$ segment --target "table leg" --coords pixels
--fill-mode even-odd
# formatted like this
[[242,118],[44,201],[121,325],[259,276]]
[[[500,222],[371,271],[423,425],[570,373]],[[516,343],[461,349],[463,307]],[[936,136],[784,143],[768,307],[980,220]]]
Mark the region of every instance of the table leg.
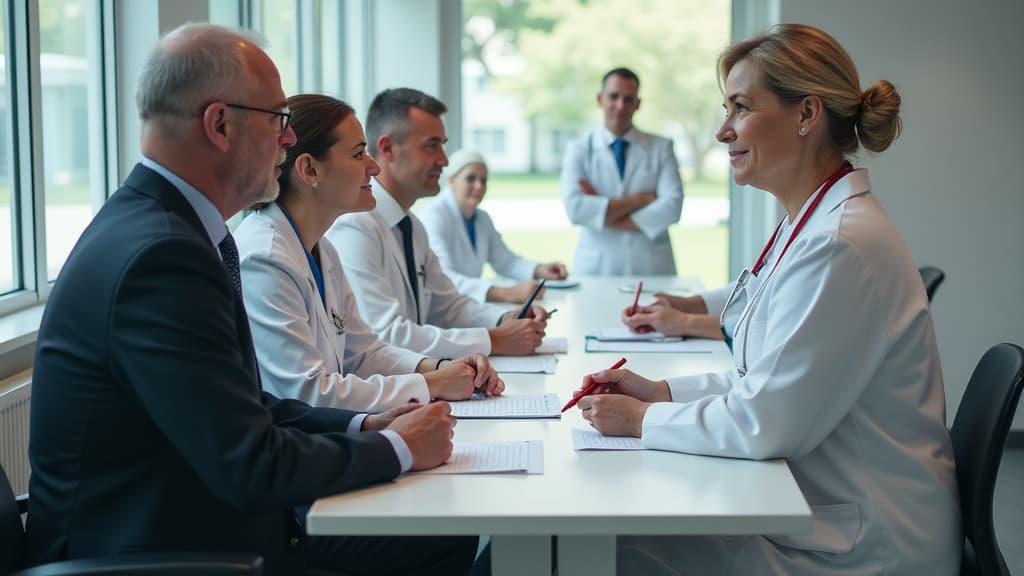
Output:
[[492,576],[548,576],[551,572],[551,537],[546,535],[542,536],[499,536],[495,535],[491,537],[492,571]]
[[573,536],[559,535],[557,539],[558,572],[559,576],[615,576],[616,566],[616,539],[615,535],[583,536]]

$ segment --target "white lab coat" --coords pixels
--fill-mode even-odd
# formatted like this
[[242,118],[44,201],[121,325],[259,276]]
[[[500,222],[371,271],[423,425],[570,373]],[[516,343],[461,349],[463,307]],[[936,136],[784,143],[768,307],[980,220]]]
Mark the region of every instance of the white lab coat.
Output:
[[[599,128],[569,143],[564,158],[560,182],[562,199],[570,221],[581,228],[572,268],[572,275],[614,276],[629,275],[674,275],[676,271],[674,256],[668,233],[669,226],[679,221],[683,200],[682,184],[671,140],[634,129],[623,136],[628,142],[624,176],[620,178],[614,155],[610,148],[614,137],[606,128]],[[631,214],[639,231],[606,229],[605,220],[609,200],[646,192],[656,193],[657,201]],[[597,195],[582,194],[578,181],[585,179],[596,191]]]
[[377,207],[369,212],[343,215],[326,234],[338,248],[361,313],[373,329],[385,342],[435,357],[455,357],[471,353],[490,354],[490,338],[487,329],[496,325],[505,309],[481,303],[459,293],[451,281],[443,272],[436,256],[430,248],[425,230],[417,217],[411,213],[415,262],[421,318],[417,321],[417,308],[408,279],[403,247],[397,225],[406,214],[387,191],[375,182],[373,193],[377,201]]
[[277,204],[272,204],[263,210],[250,214],[234,233],[239,250],[244,297],[264,388],[280,397],[295,398],[316,406],[339,407],[359,411],[377,412],[413,401],[425,403],[431,399],[424,378],[414,372],[423,355],[384,344],[361,319],[336,251],[329,241],[322,239],[318,242],[327,309],[323,305],[304,251],[294,230]]
[[[730,574],[779,575],[957,575],[962,539],[954,459],[946,426],[942,377],[933,325],[926,296],[914,262],[897,231],[871,192],[866,170],[857,170],[837,183],[824,198],[773,273],[775,261],[792,228],[781,230],[765,269],[747,285],[741,304],[751,319],[748,327],[742,317],[734,328],[733,356],[740,365],[745,345],[747,373],[741,377],[738,370],[669,379],[673,402],[652,404],[643,420],[642,441],[646,447],[690,453],[753,459],[785,458],[813,512],[812,532],[804,535],[743,537],[620,537],[619,573],[627,575]],[[720,313],[725,298],[719,290],[708,299],[710,313]],[[767,283],[759,300],[753,296],[762,282]]]
[[475,218],[476,248],[471,244],[462,213],[458,206],[453,191],[447,187],[436,199],[425,207],[419,214],[428,235],[431,248],[437,256],[442,268],[461,293],[468,295],[481,302],[485,302],[488,290],[495,285],[494,279],[481,279],[484,263],[490,263],[496,272],[505,277],[517,280],[527,280],[533,278],[538,263],[518,256],[508,249],[487,212],[477,208]]

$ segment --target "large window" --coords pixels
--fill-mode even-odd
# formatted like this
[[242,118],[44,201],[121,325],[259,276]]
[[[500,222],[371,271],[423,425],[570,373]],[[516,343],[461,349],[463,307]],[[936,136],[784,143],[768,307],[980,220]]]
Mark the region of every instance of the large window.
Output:
[[681,222],[670,229],[680,275],[701,279],[709,287],[727,282],[729,199],[727,155],[713,138],[721,117],[721,96],[715,80],[715,56],[728,43],[730,31],[730,2],[726,0],[636,0],[628,6],[619,0],[463,0],[462,141],[486,154],[491,171],[485,205],[511,248],[533,259],[571,261],[578,233],[569,222],[561,203],[558,180],[566,142],[602,122],[595,100],[603,73],[617,66],[627,66],[639,74],[642,105],[633,121],[639,128],[673,138],[682,173],[685,197]]
[[6,5],[0,8],[0,68],[2,68],[0,92],[0,293],[5,293],[14,289],[18,283],[14,254],[18,244],[15,235],[12,184],[12,153],[13,149],[11,124],[10,69],[7,56],[8,52],[7,45],[8,37],[6,33],[8,21]]
[[298,90],[298,68],[296,60],[296,18],[298,10],[298,0],[262,0],[261,11],[261,22],[262,34],[267,38],[269,45],[267,50],[280,72],[282,87],[286,95],[296,94]]
[[91,219],[93,211],[90,171],[95,150],[90,144],[90,136],[100,124],[95,117],[99,112],[99,57],[90,58],[89,49],[91,16],[88,12],[94,5],[87,0],[39,0],[39,62],[41,85],[43,166],[45,189],[45,215],[47,279],[51,281],[57,277],[73,246]]

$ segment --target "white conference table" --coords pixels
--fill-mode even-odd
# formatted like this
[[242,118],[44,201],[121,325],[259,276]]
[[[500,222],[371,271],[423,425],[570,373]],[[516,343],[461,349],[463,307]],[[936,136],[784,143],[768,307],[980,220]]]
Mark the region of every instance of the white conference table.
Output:
[[[573,451],[571,428],[588,426],[575,407],[556,420],[460,420],[455,429],[455,441],[543,440],[544,474],[405,475],[392,482],[317,500],[306,518],[310,535],[492,535],[493,576],[550,573],[551,535],[556,535],[559,576],[612,576],[615,571],[615,538],[619,535],[726,535],[808,533],[812,515],[785,461],[751,461],[656,451]],[[632,303],[633,294],[620,291],[621,286],[634,283],[634,279],[584,278],[577,289],[549,290],[540,304],[559,310],[549,323],[548,335],[569,337],[569,354],[560,355],[555,375],[505,374],[506,394],[557,393],[562,403],[568,400],[584,375],[608,367],[623,354],[584,352],[584,335],[594,329],[619,325],[619,311]],[[626,366],[647,377],[660,377],[732,368],[734,361],[721,343],[710,353],[688,354],[630,353]],[[645,278],[645,287],[685,294],[700,286],[676,278]],[[649,292],[641,297],[641,303],[652,300]]]

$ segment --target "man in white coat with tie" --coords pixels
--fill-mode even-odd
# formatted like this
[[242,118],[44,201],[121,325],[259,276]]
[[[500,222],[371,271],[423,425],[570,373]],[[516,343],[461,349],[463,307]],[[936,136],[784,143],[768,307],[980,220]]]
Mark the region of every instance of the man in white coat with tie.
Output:
[[604,125],[569,143],[563,162],[560,185],[562,197],[570,222],[582,226],[571,271],[576,275],[614,276],[629,275],[673,275],[677,272],[667,227],[679,221],[683,199],[682,183],[671,140],[635,129],[632,119],[640,105],[638,75],[626,68],[616,68],[605,74],[597,101],[604,114]]
[[413,88],[386,89],[375,97],[369,109],[366,124],[367,148],[380,166],[373,192],[377,205],[372,211],[341,216],[325,236],[336,246],[363,318],[384,342],[435,357],[454,357],[475,353],[494,355],[528,355],[542,342],[548,314],[538,305],[531,305],[526,318],[517,319],[519,308],[506,313],[504,309],[462,295],[442,270],[437,257],[430,248],[423,224],[409,210],[418,199],[439,193],[441,173],[448,162],[443,146],[447,139],[441,115],[448,110],[442,102]]

